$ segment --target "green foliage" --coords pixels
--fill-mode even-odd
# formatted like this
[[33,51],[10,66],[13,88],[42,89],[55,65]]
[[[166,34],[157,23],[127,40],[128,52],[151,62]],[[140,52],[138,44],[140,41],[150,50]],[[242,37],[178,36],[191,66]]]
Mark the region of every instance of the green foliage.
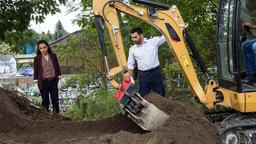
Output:
[[78,58],[76,57],[75,57],[79,52],[80,47],[80,43],[79,39],[72,37],[70,37],[69,39],[68,37],[67,44],[65,44],[61,45],[56,48],[56,52],[58,56],[59,60],[64,62],[66,66],[70,66],[73,60]]
[[31,18],[37,22],[43,22],[44,19],[47,14],[49,14],[53,15],[60,11],[58,7],[59,7],[59,4],[63,4],[65,5],[67,1],[68,0],[47,0],[43,1],[39,0],[33,0],[29,1],[32,3],[33,12],[31,16],[33,17]]
[[52,35],[48,30],[48,33],[44,33],[40,34],[31,29],[29,29],[22,32],[15,31],[13,32],[6,33],[6,36],[4,42],[8,45],[8,49],[6,46],[5,49],[2,49],[1,52],[3,52],[11,54],[24,54],[25,50],[25,45],[28,43],[33,44],[31,45],[36,46],[37,41],[40,39],[41,39],[45,40],[49,42],[53,40]]
[[11,46],[10,45],[3,42],[1,43],[0,44],[0,49],[1,53],[6,54],[12,54],[13,53],[11,49]]
[[184,92],[182,91],[188,92],[188,86],[186,81],[182,76],[181,71],[178,64],[177,63],[173,63],[171,64],[165,64],[165,65],[162,70],[165,78],[165,82],[166,88],[167,93],[171,95],[172,99],[180,95],[178,95],[174,94],[178,92]]
[[97,90],[94,94],[94,96],[83,97],[79,97],[76,103],[69,111],[67,115],[68,115],[74,119],[79,120],[87,120],[85,121],[104,119],[102,118],[110,117],[116,114],[122,112],[118,103],[113,97],[113,92],[106,91],[105,89],[99,89],[101,90]]
[[31,43],[32,45],[36,45],[36,43],[39,38],[39,34],[34,31],[35,30],[30,29],[22,32],[11,32],[6,34],[5,42],[11,45],[10,49],[8,50],[12,53],[15,53],[24,54],[25,50],[25,44],[27,43]]
[[166,64],[162,70],[166,78],[165,77],[166,90],[170,95],[169,99],[181,101],[200,109],[204,107],[201,103],[198,102],[197,98],[192,95],[188,90],[188,86],[185,79],[182,77],[181,72],[181,71],[178,64],[177,63],[174,63],[170,64]]
[[[78,35],[71,36],[67,39],[67,43],[59,46],[56,48],[56,52],[60,61],[61,65],[69,66],[73,68],[73,72],[76,73],[81,73],[91,75],[98,74],[98,76],[102,78],[103,81],[105,81],[105,74],[103,68],[102,57],[100,48],[99,43],[97,40],[98,35],[96,31],[93,27],[89,29],[85,29],[77,34]],[[110,57],[114,54],[110,52]],[[112,61],[110,59],[110,65]],[[111,57],[114,59],[114,56]]]
[[55,29],[54,36],[53,36],[55,40],[60,38],[68,34],[66,30],[64,28],[60,20],[59,19],[55,26]]
[[171,64],[166,64],[162,70],[163,70],[164,74],[170,74],[175,77],[176,76],[181,73],[179,66],[177,63],[173,63]]
[[33,12],[33,5],[31,2],[27,1],[15,1],[5,0],[1,0],[0,3],[0,30],[1,36],[0,34],[0,39],[3,39],[5,35],[6,32],[10,32],[13,30],[21,31],[26,29],[28,27],[30,20],[31,15]]
[[43,33],[39,36],[42,37],[39,39],[45,40],[49,42],[54,40],[53,35],[53,33],[52,35],[50,31],[46,32],[48,33],[41,32]]
[[80,85],[80,86],[85,85],[89,82],[89,76],[86,74],[80,74],[78,75],[73,75],[70,77],[66,79],[65,83],[65,87],[75,87],[78,81]]
[[33,62],[20,62],[18,63],[17,64],[17,69],[19,69],[23,67],[31,66],[32,67],[33,66]]
[[60,11],[58,7],[60,3],[61,4],[65,4],[67,0],[17,0],[19,1],[11,0],[1,0],[0,3],[0,31],[1,35],[0,36],[0,40],[4,40],[6,36],[5,34],[11,32],[15,31],[16,32],[21,32],[27,29],[31,20],[35,20],[38,24],[38,22],[43,22],[44,19],[47,14],[54,14]]
[[246,2],[246,6],[249,10],[250,12],[254,14],[254,18],[256,15],[255,10],[256,12],[256,5],[255,7],[256,0],[247,0]]

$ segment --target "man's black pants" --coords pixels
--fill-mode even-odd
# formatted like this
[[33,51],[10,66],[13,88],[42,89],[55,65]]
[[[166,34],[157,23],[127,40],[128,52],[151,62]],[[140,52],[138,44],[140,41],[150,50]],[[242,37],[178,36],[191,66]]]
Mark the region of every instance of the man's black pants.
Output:
[[50,95],[53,108],[53,111],[57,113],[59,113],[59,105],[58,88],[58,80],[56,79],[52,79],[48,80],[43,80],[42,82],[43,88],[41,92],[42,92],[42,105],[45,109],[49,110],[49,93]]
[[161,95],[161,96],[165,96],[165,91],[163,82],[161,74],[160,68],[158,65],[158,67],[145,71],[143,71],[139,70],[139,83],[140,89],[139,91],[141,96],[143,97],[148,94],[152,91],[157,93]]

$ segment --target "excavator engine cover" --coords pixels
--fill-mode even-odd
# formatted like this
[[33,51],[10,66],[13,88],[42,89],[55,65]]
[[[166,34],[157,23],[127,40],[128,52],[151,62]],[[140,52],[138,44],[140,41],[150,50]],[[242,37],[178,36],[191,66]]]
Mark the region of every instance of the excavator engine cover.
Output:
[[125,111],[128,112],[128,117],[131,119],[144,130],[151,131],[157,128],[162,126],[167,120],[169,117],[169,115],[165,113],[149,102],[140,96],[140,94],[136,92],[136,88],[135,84],[132,83],[130,77],[124,77],[121,83],[121,87],[117,90],[116,99],[120,104]]

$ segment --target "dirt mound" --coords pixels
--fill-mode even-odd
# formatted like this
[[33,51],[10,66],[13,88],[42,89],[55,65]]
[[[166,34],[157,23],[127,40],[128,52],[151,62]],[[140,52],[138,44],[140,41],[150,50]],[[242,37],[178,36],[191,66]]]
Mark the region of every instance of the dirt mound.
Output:
[[170,115],[170,117],[167,123],[162,127],[150,133],[150,135],[155,136],[155,139],[157,139],[163,143],[168,143],[173,142],[171,143],[188,144],[215,144],[217,139],[216,134],[216,127],[205,118],[204,114],[200,111],[192,107],[176,101],[172,101],[166,100],[166,98],[160,96],[154,93],[152,93],[148,95],[144,98],[146,99],[162,110]]
[[[0,124],[1,122],[0,128],[0,132],[7,132],[11,131],[16,130],[16,131],[23,128],[24,127],[28,124],[28,122],[26,118],[19,114],[22,110],[27,109],[27,106],[30,104],[24,99],[19,99],[19,97],[18,95],[11,92],[5,91],[2,88],[0,91]],[[16,101],[17,103],[13,102]]]
[[14,92],[10,92],[0,89],[0,141],[3,143],[14,143],[12,144],[20,143],[41,144],[45,143],[50,144],[60,143],[85,144],[136,144],[196,144],[208,144],[215,143],[216,137],[215,135],[216,131],[213,125],[210,124],[198,110],[188,107],[185,105],[169,101],[157,95],[153,94],[146,96],[148,100],[170,115],[170,119],[163,127],[151,132],[144,131],[128,118],[120,114],[102,120],[91,122],[85,122],[73,121],[67,118],[60,116],[51,115],[31,106],[25,98]]
[[[105,141],[108,141],[108,137],[103,135],[107,134],[111,135],[120,131],[127,131],[133,133],[137,133],[141,134],[145,132],[128,118],[120,114],[115,116],[94,122],[84,122],[74,121],[68,118],[61,116],[49,114],[44,112],[40,109],[31,106],[29,102],[24,96],[14,92],[6,91],[0,88],[0,141],[3,143],[34,143],[38,144],[45,143],[80,143],[81,140],[86,141],[88,140],[87,144],[92,144],[105,143]],[[96,139],[94,141],[90,142],[92,139]]]
[[1,122],[0,128],[0,132],[21,132],[25,130],[31,125],[31,121],[38,119],[42,120],[43,119],[59,119],[59,117],[53,116],[45,113],[41,110],[34,107],[30,105],[30,103],[25,97],[23,94],[17,92],[7,91],[0,88],[0,124]]
[[202,112],[192,107],[176,101],[171,101],[157,94],[152,93],[144,97],[147,100],[152,103],[160,109],[166,113],[170,115],[170,117],[164,126],[153,131],[142,134],[136,134],[126,131],[121,131],[113,135],[107,137],[108,141],[112,144],[154,144],[216,144],[217,142],[216,127],[207,120]]

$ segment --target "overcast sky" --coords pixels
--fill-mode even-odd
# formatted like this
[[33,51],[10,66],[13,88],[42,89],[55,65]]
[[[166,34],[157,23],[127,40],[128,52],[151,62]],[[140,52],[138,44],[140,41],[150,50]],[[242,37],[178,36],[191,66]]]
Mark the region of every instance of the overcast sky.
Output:
[[74,13],[74,12],[67,15],[66,8],[67,7],[61,6],[60,7],[61,13],[58,13],[54,15],[47,15],[45,21],[44,19],[44,23],[38,24],[34,23],[36,22],[31,22],[30,24],[30,28],[34,29],[36,32],[41,33],[43,32],[47,33],[48,31],[48,30],[52,33],[54,33],[56,23],[60,20],[65,30],[70,33],[80,29],[80,27],[75,24],[72,23],[72,20],[75,19],[76,16],[78,12]]

